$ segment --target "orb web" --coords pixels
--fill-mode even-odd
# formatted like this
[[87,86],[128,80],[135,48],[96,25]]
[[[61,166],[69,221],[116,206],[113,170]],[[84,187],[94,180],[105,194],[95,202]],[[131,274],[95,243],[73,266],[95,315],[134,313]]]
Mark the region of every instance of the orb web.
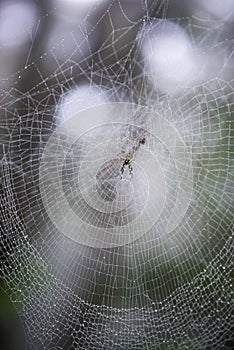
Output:
[[[1,239],[2,253],[0,269],[5,288],[20,316],[28,346],[33,349],[230,349],[232,345],[233,309],[232,303],[233,291],[232,279],[233,265],[233,152],[233,35],[228,26],[227,18],[218,20],[201,8],[193,16],[170,18],[171,3],[137,1],[139,8],[135,10],[131,2],[118,0],[97,4],[78,20],[78,13],[61,15],[60,6],[44,9],[43,22],[66,21],[61,40],[61,30],[57,39],[49,37],[36,24],[32,34],[32,42],[25,45],[20,67],[8,72],[7,78],[1,76],[1,134],[2,138],[1,161]],[[175,41],[183,38],[178,47],[186,46],[182,62],[189,56],[189,69],[180,66],[180,55],[176,54]]]

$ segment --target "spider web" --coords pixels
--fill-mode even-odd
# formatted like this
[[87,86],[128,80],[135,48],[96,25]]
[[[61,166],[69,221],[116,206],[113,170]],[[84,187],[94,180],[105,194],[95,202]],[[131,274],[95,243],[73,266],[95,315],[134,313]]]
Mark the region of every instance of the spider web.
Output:
[[[22,322],[28,347],[34,349],[230,349],[233,323],[232,287],[233,259],[233,156],[234,152],[233,139],[233,36],[227,29],[227,23],[200,12],[193,16],[170,18],[170,22],[182,27],[206,59],[199,62],[199,79],[191,82],[177,82],[175,87],[169,75],[169,89],[159,83],[163,78],[158,72],[156,84],[152,79],[153,74],[150,68],[153,56],[147,61],[143,54],[154,26],[163,26],[170,13],[170,3],[138,1],[138,11],[128,2],[110,1],[87,12],[82,21],[69,24],[69,29],[51,43],[46,38],[49,25],[59,15],[59,8],[46,9],[39,22],[47,29],[32,32],[34,38],[21,68],[1,81],[1,135],[3,139],[1,167],[1,197],[2,245],[1,272],[7,294],[16,306]],[[120,172],[127,154],[131,157],[132,177],[126,164],[122,180]]]

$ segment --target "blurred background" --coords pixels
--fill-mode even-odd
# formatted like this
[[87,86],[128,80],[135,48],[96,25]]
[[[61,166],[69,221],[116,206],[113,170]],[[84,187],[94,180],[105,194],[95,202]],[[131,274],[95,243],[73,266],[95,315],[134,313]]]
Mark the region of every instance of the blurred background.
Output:
[[[76,297],[69,295],[65,312],[72,320],[70,327],[64,322],[63,307],[59,311],[61,334],[66,329],[66,339],[51,340],[57,331],[48,332],[49,326],[39,326],[31,313],[37,306],[33,297],[37,283],[41,289],[48,282],[51,286],[50,294],[57,282],[51,282],[50,271],[56,266],[54,274],[59,279],[65,276],[63,281],[78,297],[90,304],[129,308],[138,304],[139,294],[143,307],[149,300],[156,300],[155,290],[160,302],[168,297],[176,288],[192,281],[216,255],[223,258],[223,263],[217,262],[220,273],[220,286],[229,286],[223,292],[229,294],[231,266],[230,258],[232,245],[229,240],[233,225],[233,143],[233,125],[234,41],[234,0],[163,0],[0,0],[0,58],[1,184],[2,237],[1,244],[0,317],[0,348],[5,350],[16,349],[43,349],[98,348],[82,339],[79,343],[72,343],[69,339],[79,337],[79,331],[92,336],[92,328],[80,329],[75,322],[77,313],[72,314],[72,302],[78,304]],[[139,290],[132,285],[122,285],[124,273],[116,268],[125,264],[119,258],[125,256],[126,251],[105,252],[106,263],[96,250],[89,259],[89,248],[77,253],[72,242],[64,243],[63,238],[53,238],[55,233],[48,222],[40,217],[41,202],[38,198],[38,162],[51,131],[75,113],[87,108],[111,102],[130,102],[153,107],[158,103],[169,118],[173,108],[178,117],[178,126],[185,137],[193,130],[193,140],[196,150],[196,191],[202,191],[202,205],[199,209],[206,211],[204,216],[199,212],[197,198],[193,198],[197,212],[189,211],[190,220],[185,232],[198,231],[197,240],[189,252],[183,247],[182,264],[175,262],[179,253],[175,252],[172,258],[157,250],[160,275],[155,274],[154,267],[141,263],[146,258],[138,245],[131,253],[139,251],[137,266],[143,265],[147,272],[144,277]],[[210,344],[180,345],[180,341],[145,349],[232,349],[231,320],[224,320],[229,325],[216,345]],[[96,263],[100,268],[100,284],[85,284],[86,272],[75,267],[78,258],[81,266],[88,266],[90,280],[97,278],[95,270]],[[120,276],[115,291],[107,289],[104,277],[110,273]],[[143,349],[136,342],[126,347],[113,336],[112,343],[114,349]],[[166,241],[168,253],[177,244],[182,246],[176,235]],[[210,179],[201,169],[216,169],[220,175]],[[201,248],[197,249],[197,242],[210,248],[206,261]],[[206,144],[199,139],[199,131],[211,135]],[[81,314],[89,314],[89,307],[84,303],[81,307]],[[211,324],[201,322],[197,328],[197,333]],[[78,275],[82,284],[81,290],[76,289],[75,282]],[[216,216],[211,216],[220,201],[222,203]],[[208,295],[209,280],[204,285],[204,295]],[[44,230],[51,233],[46,238],[41,235],[42,225]],[[134,294],[133,305],[123,302],[123,297],[129,301]],[[109,262],[113,267],[112,272],[103,266]],[[147,297],[142,297],[142,289],[148,291]],[[150,251],[145,242],[143,252]],[[222,140],[214,145],[210,140]],[[149,252],[150,262],[156,263]],[[98,325],[97,321],[95,331],[98,335]],[[108,281],[114,286],[115,279]],[[227,316],[231,311],[227,305]],[[69,259],[63,252],[69,252]],[[32,246],[27,253],[27,245]],[[164,280],[171,282],[165,286]],[[225,322],[220,318],[217,323]],[[225,271],[228,275],[225,281]]]

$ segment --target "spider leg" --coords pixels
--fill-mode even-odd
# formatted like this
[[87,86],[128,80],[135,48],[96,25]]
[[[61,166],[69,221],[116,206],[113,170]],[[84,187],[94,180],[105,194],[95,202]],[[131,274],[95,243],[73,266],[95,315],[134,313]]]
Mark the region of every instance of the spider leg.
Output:
[[131,180],[133,173],[133,166],[132,168],[131,164],[129,164],[129,176]]
[[125,163],[124,163],[121,168],[120,175],[122,180],[123,176],[123,175],[125,167]]

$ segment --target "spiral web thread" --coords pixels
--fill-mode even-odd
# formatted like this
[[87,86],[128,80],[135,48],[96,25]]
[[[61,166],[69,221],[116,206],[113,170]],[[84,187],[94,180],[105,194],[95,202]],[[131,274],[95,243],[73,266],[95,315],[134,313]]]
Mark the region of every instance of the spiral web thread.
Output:
[[[197,85],[188,87],[175,96],[155,90],[145,70],[140,51],[144,25],[167,7],[145,5],[147,11],[138,18],[130,19],[119,1],[109,4],[102,14],[94,12],[97,17],[95,26],[84,34],[83,43],[74,42],[74,51],[61,63],[56,56],[57,49],[65,46],[64,42],[75,35],[76,28],[55,45],[14,75],[15,85],[8,92],[3,83],[1,105],[3,142],[1,167],[2,179],[1,187],[2,245],[1,271],[8,295],[18,308],[29,349],[226,349],[230,348],[233,322],[232,298],[233,294],[232,276],[233,268],[233,143],[233,79],[224,79],[223,74],[233,58],[233,38],[222,42],[223,23],[206,19],[206,29],[202,18],[176,19],[176,23],[182,24],[195,42],[207,52],[212,53],[219,47],[226,49],[221,68],[216,75]],[[91,86],[104,88],[110,98],[107,104],[77,113],[59,127],[55,119],[61,97],[83,80],[88,80]],[[109,22],[109,36],[92,52],[83,57],[75,54],[82,52],[83,45],[97,28]],[[57,173],[63,199],[72,211],[68,219],[64,207],[56,218],[54,197],[58,199],[57,185],[52,187]],[[78,134],[68,134],[67,130],[78,130],[83,116],[89,118],[95,114],[95,122]],[[128,152],[134,157],[132,180],[126,165],[122,181],[120,175],[121,168]],[[182,212],[184,216],[167,228],[174,208],[175,218]],[[114,26],[117,11],[124,24],[119,28]],[[48,59],[53,61],[53,71],[46,73],[45,67]],[[30,77],[35,77],[25,92],[23,81],[28,81]],[[143,129],[146,144],[140,144]],[[192,184],[182,187],[192,175]],[[84,25],[93,12],[84,19]],[[185,173],[179,170],[187,166]],[[132,149],[139,146],[133,155]],[[55,14],[55,9],[47,17]]]

